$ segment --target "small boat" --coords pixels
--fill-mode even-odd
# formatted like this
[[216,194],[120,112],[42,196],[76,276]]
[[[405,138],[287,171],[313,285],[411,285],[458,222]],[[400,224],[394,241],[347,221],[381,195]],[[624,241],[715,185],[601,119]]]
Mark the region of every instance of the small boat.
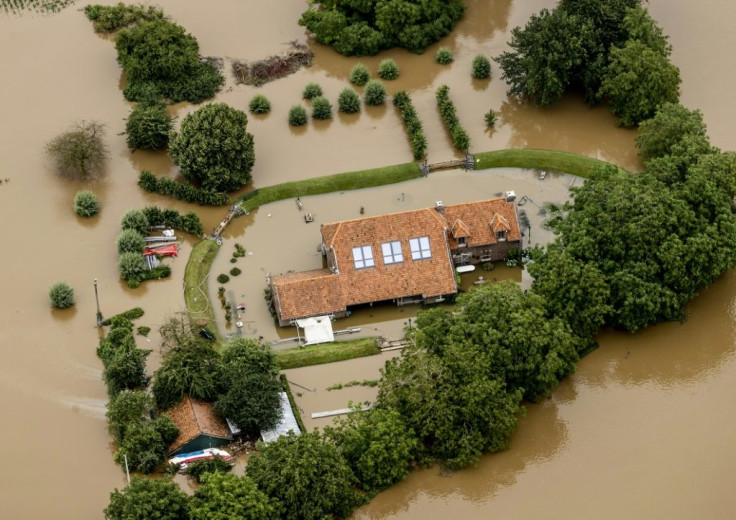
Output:
[[476,267],[473,265],[464,265],[456,268],[457,273],[465,273],[474,271]]
[[228,462],[233,458],[227,451],[217,448],[208,448],[203,450],[193,452],[183,453],[168,460],[170,464],[179,465],[181,470],[185,469],[188,465],[198,461],[207,460],[215,458],[220,458]]

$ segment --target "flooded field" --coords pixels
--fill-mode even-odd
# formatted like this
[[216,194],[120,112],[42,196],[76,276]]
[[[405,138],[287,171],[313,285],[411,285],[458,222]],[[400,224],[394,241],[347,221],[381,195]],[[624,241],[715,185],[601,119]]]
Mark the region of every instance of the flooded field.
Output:
[[[209,230],[223,217],[223,209],[200,208],[143,193],[135,184],[141,168],[172,177],[177,174],[164,154],[129,153],[121,134],[130,108],[121,95],[121,74],[111,40],[96,35],[76,4],[56,15],[0,15],[0,54],[4,68],[0,91],[0,210],[3,243],[0,316],[0,389],[5,397],[0,405],[0,456],[7,467],[0,477],[0,519],[98,519],[112,489],[124,485],[124,474],[113,462],[111,440],[104,421],[106,394],[97,357],[93,279],[99,278],[101,311],[108,316],[139,304],[147,313],[138,323],[154,328],[183,307],[181,278],[193,241],[185,240],[170,279],[129,290],[117,278],[115,243],[121,217],[128,209],[156,204],[184,211],[197,210]],[[483,459],[479,467],[445,478],[435,468],[418,472],[356,513],[355,518],[536,517],[558,518],[685,517],[733,518],[736,502],[730,489],[736,475],[736,420],[730,410],[736,397],[733,315],[736,278],[730,273],[691,304],[687,323],[662,325],[636,335],[605,334],[600,348],[582,361],[576,375],[563,383],[551,400],[529,409],[508,452]],[[428,138],[430,161],[445,161],[454,155],[434,105],[434,90],[448,83],[459,115],[472,139],[471,152],[518,146],[567,150],[606,159],[633,170],[640,167],[632,142],[634,132],[619,129],[605,107],[589,108],[575,95],[544,111],[508,100],[497,70],[490,81],[472,81],[468,70],[474,54],[496,55],[504,49],[512,27],[523,25],[530,14],[555,3],[550,0],[470,0],[467,15],[455,32],[420,56],[394,50],[362,61],[374,70],[381,58],[394,57],[403,73],[387,90],[410,89]],[[496,195],[507,188],[540,202],[566,197],[565,178],[537,181],[534,172],[490,171],[472,173],[448,172],[410,183],[369,191],[308,198],[305,202],[318,221],[306,226],[292,200],[270,205],[234,222],[212,273],[224,271],[235,240],[255,252],[238,263],[244,272],[233,289],[249,299],[249,333],[275,337],[280,334],[268,321],[261,296],[266,274],[318,266],[319,222],[357,217],[361,204],[371,214]],[[307,82],[319,82],[331,100],[346,86],[348,70],[357,62],[312,43],[315,66],[258,89],[229,83],[217,99],[244,110],[256,91],[269,96],[274,110],[265,118],[250,117],[249,129],[257,140],[253,186],[411,161],[410,148],[393,106],[380,107],[292,131],[285,118]],[[683,72],[683,103],[703,110],[714,145],[734,149],[731,131],[736,105],[730,94],[736,4],[724,1],[651,0],[649,7],[671,37],[674,59]],[[301,0],[212,1],[166,0],[156,3],[198,38],[203,55],[252,60],[282,51],[291,39],[306,40],[296,21],[306,4]],[[43,155],[44,144],[79,119],[104,122],[111,154],[105,179],[87,186],[58,179]],[[414,309],[401,314],[395,309],[362,317],[358,325],[388,336],[398,335]],[[100,215],[84,222],[70,210],[75,191],[91,188],[103,202]],[[75,289],[77,306],[64,312],[50,310],[47,294],[50,285],[64,279]],[[457,59],[450,68],[432,62],[438,45],[451,46]],[[335,391],[335,400],[371,398],[366,388]],[[492,107],[500,113],[496,131],[487,132],[481,115]],[[369,378],[341,368],[330,376],[335,382]],[[138,339],[141,347],[157,349],[157,335]],[[532,243],[545,239],[536,219],[532,229]],[[171,109],[180,118],[195,108],[179,104]],[[531,221],[536,208],[526,205]]]

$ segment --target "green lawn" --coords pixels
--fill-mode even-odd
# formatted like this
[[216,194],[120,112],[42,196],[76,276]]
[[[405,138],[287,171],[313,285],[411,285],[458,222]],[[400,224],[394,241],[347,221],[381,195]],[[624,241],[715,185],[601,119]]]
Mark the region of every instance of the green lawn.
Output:
[[503,167],[510,167],[545,170],[551,170],[588,178],[596,167],[612,164],[600,160],[568,152],[527,149],[506,149],[473,154],[476,160],[475,169],[485,169]]
[[417,163],[406,163],[386,167],[342,173],[328,176],[317,177],[300,181],[294,181],[258,189],[254,196],[244,196],[238,202],[244,210],[248,211],[271,202],[291,198],[372,187],[406,181],[420,177],[421,173]]
[[288,369],[334,362],[379,354],[380,350],[375,337],[370,337],[351,341],[328,343],[275,352],[278,363],[281,369]]
[[206,279],[213,261],[219,249],[218,245],[215,240],[204,239],[192,249],[184,274],[184,291],[186,307],[193,319],[197,320],[201,319],[206,320],[210,323],[208,327],[215,335],[220,343],[222,340],[218,333],[212,304],[209,300]]

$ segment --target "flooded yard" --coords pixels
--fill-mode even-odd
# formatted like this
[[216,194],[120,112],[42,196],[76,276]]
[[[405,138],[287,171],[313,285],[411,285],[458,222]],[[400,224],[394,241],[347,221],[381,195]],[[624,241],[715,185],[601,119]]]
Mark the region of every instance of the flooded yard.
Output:
[[[6,466],[0,477],[0,519],[100,519],[111,489],[125,485],[124,473],[112,460],[113,449],[104,418],[107,397],[98,358],[93,279],[99,279],[101,311],[108,316],[139,305],[147,312],[137,323],[155,328],[183,307],[182,276],[194,239],[185,238],[168,280],[147,283],[131,291],[117,277],[115,242],[121,217],[127,210],[153,204],[198,213],[210,230],[224,217],[224,208],[201,208],[143,192],[136,184],[141,168],[174,177],[177,173],[164,153],[129,153],[122,133],[131,105],[122,98],[122,76],[111,39],[96,35],[77,4],[55,15],[0,15],[0,53],[4,67],[0,91],[0,209],[2,219],[0,380],[2,429],[0,455]],[[576,374],[562,384],[549,401],[529,408],[508,451],[483,459],[478,467],[446,477],[435,468],[418,471],[356,513],[355,518],[538,517],[557,518],[686,517],[733,518],[736,506],[731,488],[736,475],[736,420],[730,410],[736,398],[733,315],[736,278],[730,272],[689,305],[688,322],[661,325],[634,336],[608,333],[600,338],[601,347],[582,361]],[[631,131],[619,129],[605,107],[588,108],[579,97],[569,96],[553,108],[540,109],[509,100],[495,64],[491,81],[472,81],[469,66],[476,53],[492,56],[504,50],[511,29],[554,0],[470,0],[466,17],[452,34],[420,56],[394,50],[369,59],[348,59],[310,41],[316,59],[313,67],[259,88],[228,84],[216,98],[244,110],[254,93],[265,93],[274,108],[269,116],[248,118],[257,145],[253,187],[410,161],[411,153],[397,114],[391,105],[293,130],[286,123],[288,108],[300,101],[304,84],[317,81],[333,101],[346,85],[349,69],[359,60],[374,70],[381,59],[392,56],[403,70],[399,79],[386,85],[390,92],[409,89],[428,137],[430,162],[447,160],[455,156],[435,108],[434,91],[447,83],[459,115],[472,140],[471,151],[523,147],[565,150],[609,160],[634,171],[640,167]],[[266,274],[319,267],[319,223],[357,217],[363,205],[367,215],[496,196],[509,188],[534,200],[524,206],[532,223],[531,243],[546,241],[537,204],[564,200],[574,179],[551,174],[541,183],[532,171],[491,170],[482,172],[445,172],[407,183],[375,189],[304,198],[305,208],[315,215],[315,223],[305,224],[293,201],[275,202],[233,222],[211,273],[226,272],[235,241],[254,253],[236,263],[244,272],[227,286],[248,302],[246,333],[273,339],[294,332],[275,328],[262,301]],[[649,7],[671,37],[674,59],[683,75],[682,103],[703,110],[713,144],[732,150],[736,101],[730,96],[736,4],[723,1],[651,0]],[[296,21],[307,4],[301,0],[212,1],[164,0],[156,4],[199,39],[202,55],[252,60],[281,52],[290,40],[307,41]],[[88,184],[69,183],[55,175],[43,153],[45,143],[80,119],[104,122],[111,154],[104,180]],[[349,400],[371,399],[376,388],[357,387],[327,392],[331,384],[374,378],[385,359],[377,356],[328,367],[289,371],[289,379],[307,388],[297,400],[304,411],[340,408]],[[361,326],[366,334],[398,337],[417,307],[389,308],[357,313],[337,327]],[[75,191],[91,188],[102,201],[102,213],[88,221],[78,218],[70,208]],[[77,306],[64,312],[49,309],[48,287],[63,279],[75,289]],[[450,67],[435,65],[432,59],[439,44],[452,47],[457,61]],[[137,336],[139,347],[154,349],[148,371],[155,369],[159,337],[153,332],[149,340]],[[500,114],[496,130],[487,132],[482,116],[491,107]],[[181,104],[170,108],[180,119],[197,107]]]

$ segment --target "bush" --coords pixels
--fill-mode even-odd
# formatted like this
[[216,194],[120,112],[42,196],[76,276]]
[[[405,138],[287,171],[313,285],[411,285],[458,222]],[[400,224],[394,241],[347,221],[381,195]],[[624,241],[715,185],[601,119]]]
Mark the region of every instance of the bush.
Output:
[[371,80],[366,84],[364,93],[366,105],[382,105],[385,101],[386,93],[385,89],[383,85],[380,81],[375,80]]
[[126,99],[130,101],[139,101],[154,87],[162,98],[166,98],[175,102],[186,101],[198,103],[213,97],[224,81],[222,75],[209,63],[200,60],[197,40],[178,25],[168,20],[158,19],[139,23],[129,29],[123,29],[117,35],[115,42],[118,61],[127,75],[128,83],[123,92]]
[[319,97],[313,99],[312,115],[313,119],[322,120],[331,118],[332,114],[332,107],[329,101],[324,97]]
[[496,112],[492,109],[490,109],[484,116],[485,121],[488,128],[490,128],[494,127],[497,119],[496,116]]
[[91,180],[101,176],[109,153],[106,145],[103,140],[104,134],[104,124],[93,121],[88,123],[84,122],[76,123],[72,128],[49,141],[46,146],[46,152],[52,160],[61,175],[74,180]]
[[247,132],[248,119],[246,114],[223,103],[211,103],[188,115],[182,121],[180,132],[171,140],[170,153],[174,163],[179,166],[183,176],[190,180],[201,183],[203,189],[218,191],[235,191],[251,180],[251,169],[255,161],[254,140],[252,135]]
[[204,206],[220,206],[229,204],[230,200],[229,196],[225,193],[220,193],[214,190],[200,189],[188,184],[180,183],[166,177],[158,178],[150,171],[144,170],[140,174],[138,183],[145,191],[157,193]]
[[137,334],[142,336],[147,337],[150,332],[151,328],[147,326],[139,326],[136,330]]
[[140,281],[146,269],[144,260],[141,254],[132,252],[126,252],[121,254],[118,263],[119,277],[127,281],[132,281],[136,287],[135,283]]
[[133,229],[144,236],[148,234],[149,222],[145,214],[140,210],[130,210],[125,214],[121,220],[121,225],[122,229]]
[[238,267],[233,267],[230,271],[230,275],[233,276],[237,276],[242,273],[241,269],[237,268]]
[[81,190],[75,194],[73,207],[75,212],[82,217],[90,217],[96,215],[100,209],[100,204],[99,200],[93,192],[86,190]]
[[155,519],[160,520],[178,520],[189,516],[188,498],[178,485],[169,478],[142,478],[135,475],[131,480],[131,484],[121,491],[116,490],[110,493],[110,503],[104,511],[106,520],[141,520],[153,518],[152,511],[156,511]]
[[471,74],[473,78],[478,79],[486,79],[490,77],[491,73],[491,65],[489,59],[482,55],[476,55],[473,60],[472,65],[472,70]]
[[454,60],[454,56],[450,48],[446,47],[440,47],[436,54],[435,60],[438,64],[445,65],[452,63]]
[[251,99],[249,105],[249,109],[251,113],[256,114],[266,114],[270,112],[271,106],[270,102],[264,95],[258,94]]
[[289,124],[292,126],[302,126],[306,124],[308,119],[307,113],[304,107],[299,105],[295,105],[290,108],[288,118]]
[[218,274],[217,281],[222,284],[223,284],[228,282],[230,278],[229,276],[223,273],[222,272],[219,276]]
[[203,476],[208,473],[226,473],[232,470],[232,465],[218,456],[212,459],[196,461],[186,467],[185,474],[194,478],[197,483],[201,484]]
[[349,75],[349,79],[351,83],[357,86],[364,86],[371,79],[371,75],[369,69],[364,65],[358,62],[351,70]]
[[340,94],[338,100],[338,106],[340,111],[346,113],[355,113],[360,111],[361,106],[358,94],[351,88],[344,88]]
[[422,125],[419,119],[409,96],[405,91],[400,91],[394,97],[393,103],[398,108],[407,131],[413,154],[414,159],[418,160],[425,156],[427,147],[427,141],[423,131]]
[[136,253],[140,255],[144,251],[146,244],[144,236],[134,229],[124,229],[117,238],[117,249],[119,254],[130,252]]
[[166,148],[169,142],[169,136],[173,129],[173,120],[169,115],[164,104],[159,102],[150,104],[141,102],[135,107],[126,121],[126,138],[128,146],[131,150],[142,149],[158,150]]
[[60,309],[68,308],[75,304],[73,289],[65,282],[59,282],[50,287],[49,296],[51,301],[52,307]]
[[450,136],[455,149],[467,154],[470,144],[470,139],[467,133],[461,125],[457,116],[455,106],[449,96],[449,86],[443,85],[437,90],[436,97],[438,108],[446,128]]
[[385,59],[380,62],[378,69],[378,73],[379,77],[385,80],[394,80],[398,78],[400,70],[396,62],[392,59]]
[[306,85],[303,91],[303,98],[309,100],[322,96],[323,92],[320,85],[316,83],[310,83]]
[[93,21],[94,32],[109,33],[134,24],[144,20],[162,19],[164,15],[162,11],[151,6],[126,5],[120,3],[116,6],[88,5],[84,8],[85,14],[89,20]]

